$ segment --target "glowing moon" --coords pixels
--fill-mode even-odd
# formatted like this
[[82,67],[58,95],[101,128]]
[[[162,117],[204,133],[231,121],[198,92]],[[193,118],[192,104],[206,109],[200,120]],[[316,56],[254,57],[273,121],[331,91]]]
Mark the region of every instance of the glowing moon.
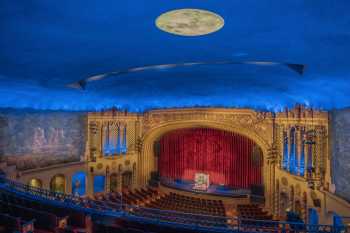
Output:
[[224,25],[224,19],[220,16],[212,12],[204,10],[198,9],[180,9],[167,12],[159,16],[156,20],[156,25],[159,29],[169,33],[178,35],[187,36],[199,36],[209,34],[217,31],[221,29]]

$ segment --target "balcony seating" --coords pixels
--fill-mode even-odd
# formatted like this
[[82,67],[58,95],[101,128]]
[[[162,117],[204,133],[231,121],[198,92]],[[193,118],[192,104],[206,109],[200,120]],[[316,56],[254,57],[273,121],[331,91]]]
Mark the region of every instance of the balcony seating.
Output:
[[19,217],[22,221],[29,221],[34,219],[35,232],[43,233],[48,232],[66,233],[73,232],[77,229],[81,229],[85,227],[85,214],[62,207],[54,207],[43,203],[39,201],[29,200],[11,195],[1,191],[0,196],[0,207],[1,213],[5,213],[11,216]]
[[28,232],[32,232],[33,229],[34,231],[34,220],[28,221],[24,221],[19,217],[12,216],[8,214],[1,211],[0,216],[0,233],[20,232],[24,233]]
[[15,216],[20,218],[21,220],[28,221],[35,219],[34,224],[35,229],[38,229],[43,230],[49,232],[54,232],[57,230],[59,221],[58,217],[55,215],[45,211],[40,211],[36,209],[28,208],[21,206],[3,202],[0,203],[1,205],[2,213],[6,213],[11,216]]

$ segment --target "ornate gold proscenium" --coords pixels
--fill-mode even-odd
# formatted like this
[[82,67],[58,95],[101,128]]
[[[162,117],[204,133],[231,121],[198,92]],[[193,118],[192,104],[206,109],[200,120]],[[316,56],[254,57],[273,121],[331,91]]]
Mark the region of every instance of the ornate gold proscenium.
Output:
[[[263,155],[263,181],[265,189],[266,199],[267,206],[274,206],[275,180],[282,175],[292,184],[291,177],[296,176],[283,169],[283,157],[284,135],[295,127],[295,135],[296,149],[299,156],[301,149],[302,133],[306,133],[305,145],[313,141],[313,147],[306,154],[305,170],[312,165],[313,170],[300,177],[300,181],[304,186],[299,184],[300,187],[306,187],[312,183],[317,188],[321,188],[325,183],[330,183],[329,163],[327,159],[328,143],[328,112],[316,111],[299,106],[294,109],[276,113],[256,111],[248,109],[231,109],[199,108],[177,109],[154,110],[141,114],[110,111],[99,113],[91,113],[88,118],[89,124],[88,144],[90,149],[87,158],[91,166],[95,167],[102,162],[105,166],[118,167],[124,168],[126,158],[137,167],[137,174],[133,183],[136,187],[147,184],[153,172],[157,172],[157,160],[154,154],[153,143],[166,133],[177,129],[199,127],[213,128],[238,133],[251,139],[259,146]],[[127,129],[127,153],[123,156],[105,156],[102,151],[106,135],[103,127],[107,125],[114,125],[123,124]]]

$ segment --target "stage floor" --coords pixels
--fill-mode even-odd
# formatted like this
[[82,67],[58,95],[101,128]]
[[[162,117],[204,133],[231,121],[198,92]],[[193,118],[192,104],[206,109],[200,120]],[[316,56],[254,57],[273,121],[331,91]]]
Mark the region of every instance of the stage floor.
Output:
[[252,192],[248,189],[234,189],[219,185],[215,185],[213,184],[209,185],[208,189],[203,191],[199,190],[194,190],[193,188],[195,184],[194,182],[181,180],[173,181],[171,180],[161,179],[160,184],[166,187],[174,189],[188,192],[196,194],[201,194],[211,196],[227,197],[234,198],[248,198],[251,193]]
[[235,198],[224,196],[215,195],[195,192],[183,190],[166,186],[161,184],[159,187],[159,190],[164,193],[171,193],[171,192],[186,196],[205,199],[210,200],[221,200],[225,206],[227,216],[235,216],[235,210],[237,209],[237,205],[247,204],[251,204],[251,202],[249,196],[241,197],[235,197]]

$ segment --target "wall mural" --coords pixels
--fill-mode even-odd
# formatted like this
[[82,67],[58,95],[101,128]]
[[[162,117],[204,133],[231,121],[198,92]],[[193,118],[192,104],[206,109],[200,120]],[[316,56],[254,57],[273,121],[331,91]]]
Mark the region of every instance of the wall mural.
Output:
[[10,165],[16,165],[19,170],[23,170],[37,168],[65,162],[79,161],[84,154],[85,142],[85,124],[86,118],[84,113],[66,112],[57,112],[6,110],[0,111],[0,154]]
[[349,174],[350,166],[350,109],[345,109],[343,110],[333,111],[331,117],[332,115],[332,136],[331,134],[332,142],[332,179],[335,184],[336,188],[336,194],[349,201],[350,201],[350,172]]

